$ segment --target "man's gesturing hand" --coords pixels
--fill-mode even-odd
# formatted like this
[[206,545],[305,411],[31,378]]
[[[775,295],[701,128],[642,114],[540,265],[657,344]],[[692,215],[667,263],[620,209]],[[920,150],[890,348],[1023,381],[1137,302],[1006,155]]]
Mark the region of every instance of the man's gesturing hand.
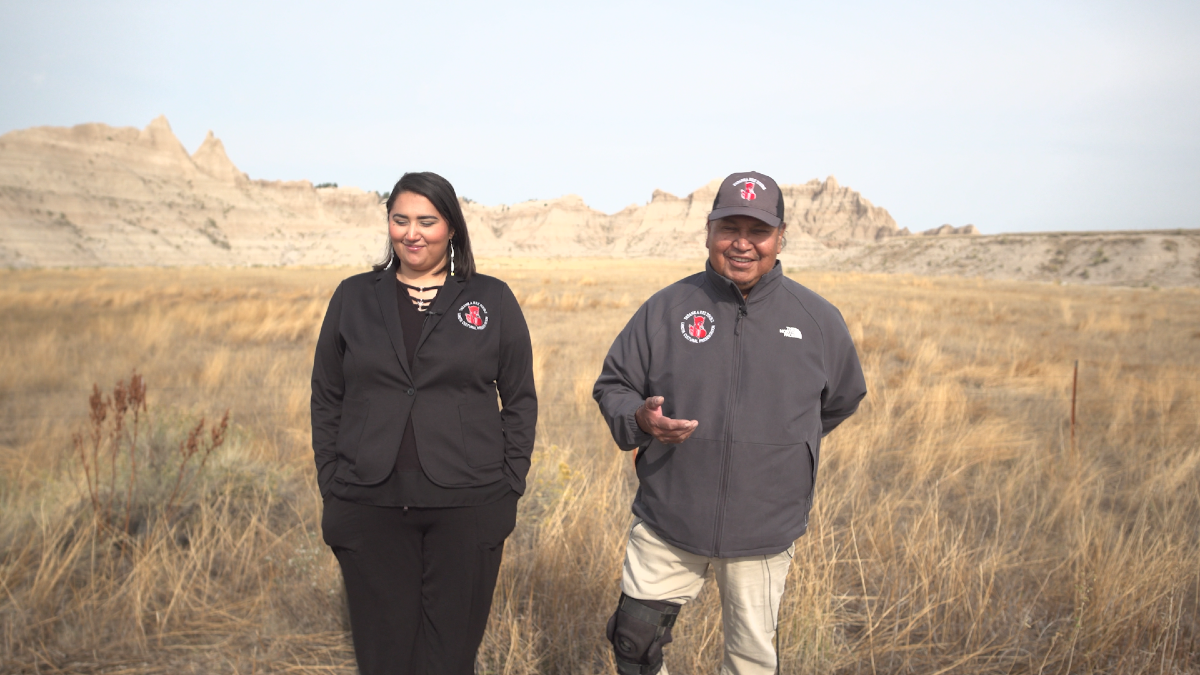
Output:
[[661,412],[661,407],[665,399],[661,396],[653,396],[646,399],[645,403],[635,411],[635,418],[639,427],[663,444],[679,444],[686,440],[698,426],[698,422],[694,420],[678,420],[665,417]]

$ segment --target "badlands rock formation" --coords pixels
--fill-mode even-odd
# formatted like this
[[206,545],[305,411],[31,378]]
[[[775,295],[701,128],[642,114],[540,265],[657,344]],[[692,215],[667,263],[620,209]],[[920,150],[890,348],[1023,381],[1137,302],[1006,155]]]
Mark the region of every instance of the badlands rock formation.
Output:
[[[509,206],[487,207],[472,203],[463,204],[468,223],[483,223],[496,239],[480,246],[480,250],[515,255],[621,255],[661,257],[695,257],[703,254],[705,224],[721,179],[717,179],[683,198],[656,189],[646,206],[631,206],[611,216],[590,208],[576,195],[550,200],[536,200]],[[805,185],[784,185],[785,213],[789,226],[789,247],[792,251],[825,249],[821,242],[842,244],[875,241],[909,233],[899,228],[886,210],[875,206],[853,190],[839,186],[834,177],[823,182],[814,179]]]
[[[212,132],[190,156],[161,116],[142,130],[89,124],[68,128],[34,128],[0,135],[0,267],[235,265],[366,265],[384,252],[384,211],[378,194],[353,188],[315,188],[311,183],[253,180],[237,168]],[[1006,235],[982,236],[974,226],[941,226],[912,237],[882,209],[832,178],[782,186],[789,230],[782,261],[789,267],[819,267],[922,274],[945,274],[1071,282],[1137,285],[1200,285],[1200,231]],[[590,208],[577,195],[491,207],[462,201],[478,256],[622,256],[703,258],[704,223],[720,181],[713,181],[683,198],[655,190],[650,201],[609,215]]]
[[[252,180],[231,162],[221,142],[211,133],[190,157],[161,116],[142,130],[89,123],[71,128],[36,128],[0,135],[0,266],[339,264],[361,265],[382,254],[384,213],[377,194],[352,188],[315,188],[311,183]],[[478,255],[701,257],[703,253],[703,226],[718,186],[716,181],[682,198],[657,190],[649,203],[609,215],[590,208],[577,196],[489,207],[465,201],[463,205]],[[875,241],[903,233],[888,213],[832,179],[783,187],[790,224],[789,251],[823,253],[821,242]]]
[[942,226],[923,231],[921,234],[925,236],[971,235],[976,235],[980,234],[979,230],[972,224],[965,225],[960,227],[955,227],[949,224],[943,224]]
[[924,275],[951,275],[997,279],[1017,279],[1065,283],[1137,286],[1200,286],[1200,230],[1012,234],[981,236],[949,236],[897,238],[840,252],[838,257],[822,264],[840,269]]
[[210,134],[191,157],[173,134],[166,119],[160,117],[141,130],[86,123],[69,129],[44,127],[13,132],[0,136],[0,267],[40,266],[262,264],[322,264],[361,261],[379,249],[379,224],[383,218],[376,194],[352,188],[315,190],[308,181],[278,182],[251,180],[230,161],[221,142]]

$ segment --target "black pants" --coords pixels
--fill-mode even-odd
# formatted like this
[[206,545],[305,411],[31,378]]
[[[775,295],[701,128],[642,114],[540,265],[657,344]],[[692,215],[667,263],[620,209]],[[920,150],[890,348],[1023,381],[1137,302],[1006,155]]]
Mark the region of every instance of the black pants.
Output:
[[443,508],[403,508],[368,506],[331,497],[326,500],[322,523],[325,541],[333,549],[341,568],[347,592],[354,646],[360,674],[367,675],[471,675],[487,622],[505,540],[515,526],[517,495],[514,491],[499,502],[482,506]]

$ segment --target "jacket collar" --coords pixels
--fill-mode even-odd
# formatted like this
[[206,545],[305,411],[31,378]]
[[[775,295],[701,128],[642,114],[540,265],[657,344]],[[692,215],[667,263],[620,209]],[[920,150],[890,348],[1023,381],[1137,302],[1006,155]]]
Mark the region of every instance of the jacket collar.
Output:
[[377,299],[382,316],[384,326],[402,369],[411,382],[413,378],[408,365],[405,345],[397,308],[397,283],[395,267],[395,262],[376,274],[375,290]]
[[[376,274],[375,290],[385,328],[402,369],[412,382],[412,376],[407,359],[406,347],[397,309],[397,289],[396,268],[397,262],[393,258],[393,263]],[[449,310],[464,288],[466,284],[453,275],[448,275],[429,310],[416,346],[417,352],[445,313]]]
[[705,262],[706,277],[709,283],[717,290],[719,295],[731,296],[738,304],[754,304],[760,302],[773,292],[780,285],[783,274],[783,268],[780,261],[776,260],[774,267],[760,278],[751,291],[748,298],[744,298],[740,290],[732,280],[716,272],[709,261]]
[[454,275],[447,275],[446,279],[436,297],[433,304],[428,311],[417,346],[417,352],[446,313],[452,313],[453,304],[465,288],[467,284]]

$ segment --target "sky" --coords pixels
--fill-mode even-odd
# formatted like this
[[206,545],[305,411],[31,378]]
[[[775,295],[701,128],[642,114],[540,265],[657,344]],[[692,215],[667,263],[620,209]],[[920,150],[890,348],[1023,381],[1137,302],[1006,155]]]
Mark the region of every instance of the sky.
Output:
[[758,170],[785,184],[835,176],[913,231],[972,223],[985,232],[1200,228],[1200,3],[1196,2],[774,2],[306,2],[80,2],[0,0],[0,133],[33,126],[90,123],[142,127],[162,113],[190,153],[212,129],[239,168],[254,178],[330,182],[386,192],[404,171],[431,170],[448,177],[461,195],[489,205],[576,194],[606,213],[647,202],[656,188],[681,196],[734,171]]

